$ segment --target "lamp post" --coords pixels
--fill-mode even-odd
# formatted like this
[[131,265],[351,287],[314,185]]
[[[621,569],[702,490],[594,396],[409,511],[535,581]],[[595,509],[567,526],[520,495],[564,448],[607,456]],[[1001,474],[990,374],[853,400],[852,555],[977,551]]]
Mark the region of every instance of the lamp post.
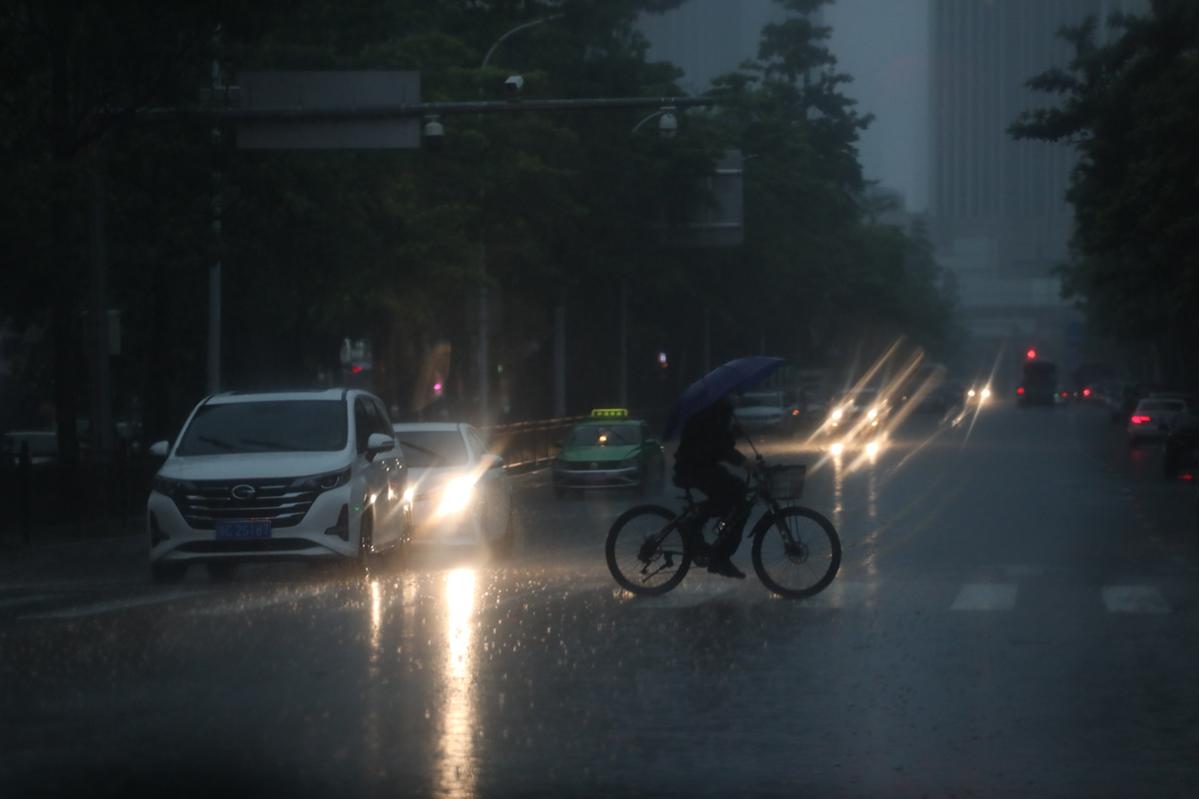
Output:
[[[480,189],[479,283],[477,296],[478,316],[478,337],[476,359],[476,367],[478,374],[479,409],[480,423],[488,423],[490,396],[490,309],[487,279],[486,228],[486,190],[485,183]],[[487,68],[496,50],[513,35],[548,22],[561,18],[564,14],[553,14],[520,24],[510,29],[497,38],[487,51],[479,67],[480,72]],[[480,86],[480,96],[483,90]]]
[[[622,274],[620,282],[619,307],[619,403],[621,407],[628,407],[628,280],[626,275]],[[678,132],[678,120],[676,114],[676,105],[664,105],[640,119],[630,130],[630,135],[634,135],[650,121],[658,118],[658,131],[661,138],[672,139]]]

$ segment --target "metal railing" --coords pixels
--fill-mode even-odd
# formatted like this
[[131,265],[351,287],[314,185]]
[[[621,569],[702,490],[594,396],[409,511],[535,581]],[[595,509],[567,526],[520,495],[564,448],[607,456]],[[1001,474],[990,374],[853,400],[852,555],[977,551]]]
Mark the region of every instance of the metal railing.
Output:
[[509,469],[523,469],[542,465],[554,459],[560,450],[562,441],[574,425],[588,418],[584,416],[573,416],[500,425],[483,428],[482,432],[487,436],[492,449],[505,459],[505,467]]

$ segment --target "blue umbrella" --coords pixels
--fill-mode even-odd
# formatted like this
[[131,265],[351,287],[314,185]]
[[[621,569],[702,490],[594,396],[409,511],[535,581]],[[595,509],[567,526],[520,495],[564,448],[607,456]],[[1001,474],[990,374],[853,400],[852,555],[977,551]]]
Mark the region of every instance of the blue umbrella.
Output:
[[688,387],[670,413],[664,433],[664,440],[668,440],[694,415],[732,392],[756,383],[776,370],[784,362],[781,358],[762,356],[750,356],[732,360],[718,367]]

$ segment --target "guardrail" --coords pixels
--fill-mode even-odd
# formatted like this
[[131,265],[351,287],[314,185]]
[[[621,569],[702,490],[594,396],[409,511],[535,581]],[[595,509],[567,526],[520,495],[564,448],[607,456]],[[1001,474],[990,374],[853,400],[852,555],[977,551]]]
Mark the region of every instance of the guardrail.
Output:
[[530,468],[550,462],[557,456],[562,441],[573,426],[590,417],[582,416],[573,416],[508,424],[482,428],[482,432],[487,436],[492,448],[505,459],[505,468],[512,469]]

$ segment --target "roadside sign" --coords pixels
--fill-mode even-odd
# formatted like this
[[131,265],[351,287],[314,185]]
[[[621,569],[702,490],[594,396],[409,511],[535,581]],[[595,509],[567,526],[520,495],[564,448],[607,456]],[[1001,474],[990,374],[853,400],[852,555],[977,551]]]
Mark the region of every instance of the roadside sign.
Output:
[[415,71],[366,70],[362,71],[262,71],[242,73],[240,77],[241,108],[251,111],[317,111],[331,113],[328,119],[253,119],[237,121],[237,146],[242,149],[411,149],[420,147],[420,118],[389,115],[337,118],[335,111],[359,111],[420,103],[420,73]]

